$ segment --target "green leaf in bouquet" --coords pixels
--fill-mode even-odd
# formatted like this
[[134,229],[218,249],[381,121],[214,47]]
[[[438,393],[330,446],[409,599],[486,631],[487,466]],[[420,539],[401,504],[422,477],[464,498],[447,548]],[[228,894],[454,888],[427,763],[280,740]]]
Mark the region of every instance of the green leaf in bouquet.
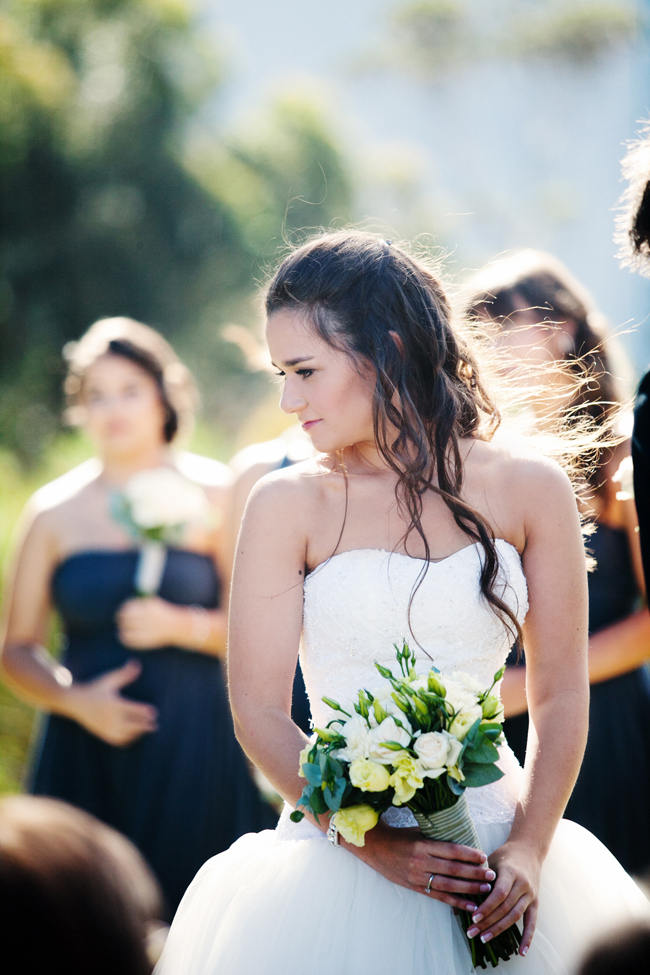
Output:
[[302,770],[306,779],[310,786],[315,787],[322,785],[322,773],[320,765],[308,762],[302,766]]
[[335,812],[339,810],[346,785],[346,780],[343,778],[338,778],[333,782],[332,786],[328,785],[324,786],[323,791],[323,796],[327,806],[331,811]]
[[299,823],[304,817],[304,813],[302,811],[295,809],[290,815],[290,820],[295,823]]
[[343,764],[337,759],[328,754],[326,767],[328,779],[333,778],[343,777]]
[[495,745],[488,740],[483,740],[471,745],[463,751],[463,757],[464,761],[480,763],[483,764],[496,762],[499,756],[499,752]]
[[323,813],[327,812],[328,808],[323,793],[322,789],[315,789],[311,792],[309,804],[316,816]]
[[481,722],[480,729],[485,736],[493,741],[499,738],[502,733],[502,727],[501,723],[493,722]]
[[463,785],[466,787],[477,787],[489,784],[497,781],[502,778],[504,773],[495,764],[476,764],[469,762],[463,765],[463,771],[465,778]]

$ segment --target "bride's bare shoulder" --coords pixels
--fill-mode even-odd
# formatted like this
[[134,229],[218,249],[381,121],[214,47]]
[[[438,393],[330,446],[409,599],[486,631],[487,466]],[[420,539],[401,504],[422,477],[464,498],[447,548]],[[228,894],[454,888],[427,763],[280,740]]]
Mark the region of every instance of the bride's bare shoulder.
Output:
[[575,494],[567,473],[556,461],[540,452],[537,448],[521,439],[509,438],[489,442],[477,441],[467,446],[464,460],[465,480],[468,493],[478,508],[490,512],[492,520],[507,537],[519,537],[522,542],[528,525],[545,517],[545,513],[558,504],[565,512],[576,504]]
[[307,515],[322,506],[331,492],[337,488],[338,482],[342,482],[342,477],[331,472],[321,459],[312,457],[297,463],[271,471],[260,478],[254,486],[249,496],[247,508],[263,508],[272,513],[275,511],[280,514],[289,510],[295,518],[299,512]]

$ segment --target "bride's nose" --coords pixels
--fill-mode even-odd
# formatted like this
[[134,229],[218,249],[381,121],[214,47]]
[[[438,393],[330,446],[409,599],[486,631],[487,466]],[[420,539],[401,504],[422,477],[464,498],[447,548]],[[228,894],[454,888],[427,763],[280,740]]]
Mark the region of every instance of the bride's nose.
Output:
[[291,381],[292,377],[288,376],[285,381],[280,403],[280,406],[283,411],[289,414],[301,412],[306,407],[307,402],[303,392]]

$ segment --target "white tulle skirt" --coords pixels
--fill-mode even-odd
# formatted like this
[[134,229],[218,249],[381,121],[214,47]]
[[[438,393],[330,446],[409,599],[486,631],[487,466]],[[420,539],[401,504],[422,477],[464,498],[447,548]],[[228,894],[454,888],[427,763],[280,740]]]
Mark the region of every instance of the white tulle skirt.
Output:
[[[156,975],[355,975],[366,972],[375,975],[453,975],[474,972],[465,937],[450,907],[388,881],[345,849],[332,847],[321,832],[305,820],[297,825],[290,822],[286,808],[276,829],[243,836],[227,851],[212,858],[203,866],[188,889],[174,919]],[[615,859],[588,831],[564,819],[559,825],[543,869],[537,930],[528,956],[500,963],[499,970],[536,975],[571,973],[587,945],[615,923],[649,915],[648,901]],[[510,826],[506,821],[476,824],[485,852],[493,851],[506,840]]]

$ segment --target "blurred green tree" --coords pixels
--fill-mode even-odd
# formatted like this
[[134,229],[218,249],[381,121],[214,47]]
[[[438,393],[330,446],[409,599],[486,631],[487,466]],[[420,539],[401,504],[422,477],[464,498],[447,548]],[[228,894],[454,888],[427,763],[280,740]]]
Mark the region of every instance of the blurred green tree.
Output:
[[25,462],[34,459],[55,427],[62,367],[60,348],[102,315],[129,314],[162,329],[209,384],[207,409],[219,410],[241,391],[242,356],[218,336],[221,323],[244,315],[259,270],[293,229],[349,218],[351,189],[345,163],[320,110],[308,101],[281,99],[268,110],[264,124],[231,140],[217,130],[214,107],[221,81],[220,50],[190,15],[183,0],[6,0],[0,13],[0,278],[0,385],[0,441],[14,448]]

